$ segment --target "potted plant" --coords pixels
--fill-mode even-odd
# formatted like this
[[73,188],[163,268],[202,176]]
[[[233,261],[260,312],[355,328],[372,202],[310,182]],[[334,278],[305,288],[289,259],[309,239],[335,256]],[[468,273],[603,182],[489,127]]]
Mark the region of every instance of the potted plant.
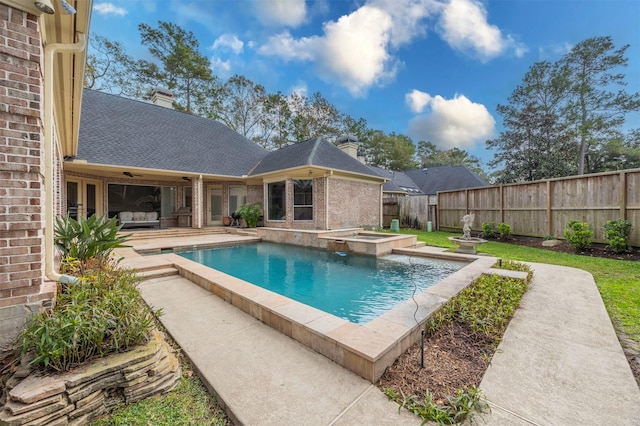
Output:
[[251,204],[246,204],[237,209],[235,213],[245,220],[247,227],[252,228],[256,227],[260,219],[260,217],[263,213],[263,209],[261,203],[256,202]]

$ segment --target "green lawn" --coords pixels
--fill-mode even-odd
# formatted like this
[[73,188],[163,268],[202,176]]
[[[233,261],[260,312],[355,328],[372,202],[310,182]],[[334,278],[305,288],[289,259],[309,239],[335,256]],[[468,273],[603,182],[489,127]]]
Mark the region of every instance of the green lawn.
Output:
[[[640,282],[640,262],[604,259],[550,251],[546,250],[491,241],[480,246],[478,251],[505,259],[551,264],[573,267],[587,271],[593,275],[607,310],[617,330],[622,332],[635,342],[640,344]],[[452,248],[457,247],[446,238],[449,236],[460,236],[456,234],[438,231],[429,233],[423,231],[411,230],[402,230],[401,233],[417,235],[418,240],[433,246]]]
[[165,395],[159,395],[139,401],[135,403],[118,407],[109,415],[91,423],[91,426],[110,426],[114,425],[141,426],[153,425],[155,426],[194,425],[223,426],[228,424],[224,411],[217,405],[214,397],[210,395],[198,377],[194,375],[188,364],[183,362],[183,374],[177,387]]

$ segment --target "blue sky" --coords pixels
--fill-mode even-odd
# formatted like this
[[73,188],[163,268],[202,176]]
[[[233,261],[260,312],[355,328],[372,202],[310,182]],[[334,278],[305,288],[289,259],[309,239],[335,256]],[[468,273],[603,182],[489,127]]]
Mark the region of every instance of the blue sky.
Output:
[[[122,42],[131,56],[148,59],[148,52],[140,42],[138,24],[145,23],[155,27],[159,21],[170,21],[193,33],[199,41],[201,53],[210,59],[213,72],[224,80],[237,73],[265,86],[268,92],[300,92],[310,95],[318,91],[337,108],[355,118],[365,117],[370,128],[409,135],[414,141],[429,140],[442,149],[459,147],[487,162],[493,154],[485,149],[485,141],[498,135],[502,128],[502,118],[496,113],[496,105],[505,103],[530,66],[540,60],[556,61],[575,44],[589,37],[611,35],[616,48],[628,44],[629,65],[624,71],[630,92],[640,91],[640,0],[511,0],[489,1],[465,0],[240,0],[94,0],[90,33]],[[628,118],[627,128],[640,127],[640,113]]]

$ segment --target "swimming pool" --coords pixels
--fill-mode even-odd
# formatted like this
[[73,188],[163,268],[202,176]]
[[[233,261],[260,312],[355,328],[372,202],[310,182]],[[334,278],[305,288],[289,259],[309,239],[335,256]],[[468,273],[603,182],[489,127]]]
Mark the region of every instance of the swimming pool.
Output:
[[263,242],[233,246],[178,252],[181,256],[339,317],[356,324],[365,324],[401,303],[466,266],[468,262],[399,255],[390,255],[378,257],[333,252],[311,248]]

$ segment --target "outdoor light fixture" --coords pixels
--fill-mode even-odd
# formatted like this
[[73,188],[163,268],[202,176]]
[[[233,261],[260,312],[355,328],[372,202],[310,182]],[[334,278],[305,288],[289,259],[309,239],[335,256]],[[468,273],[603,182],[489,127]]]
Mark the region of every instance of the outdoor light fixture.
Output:
[[185,176],[183,176],[182,179],[186,181],[189,181],[190,183],[191,179],[189,177]]
[[65,0],[60,0],[62,7],[67,14],[72,15],[76,14],[76,9],[69,3]]
[[37,9],[45,13],[50,14],[54,14],[55,11],[52,4],[51,0],[36,0],[34,4]]
[[132,178],[134,175],[132,173],[128,172],[123,172],[123,175],[127,176]]

